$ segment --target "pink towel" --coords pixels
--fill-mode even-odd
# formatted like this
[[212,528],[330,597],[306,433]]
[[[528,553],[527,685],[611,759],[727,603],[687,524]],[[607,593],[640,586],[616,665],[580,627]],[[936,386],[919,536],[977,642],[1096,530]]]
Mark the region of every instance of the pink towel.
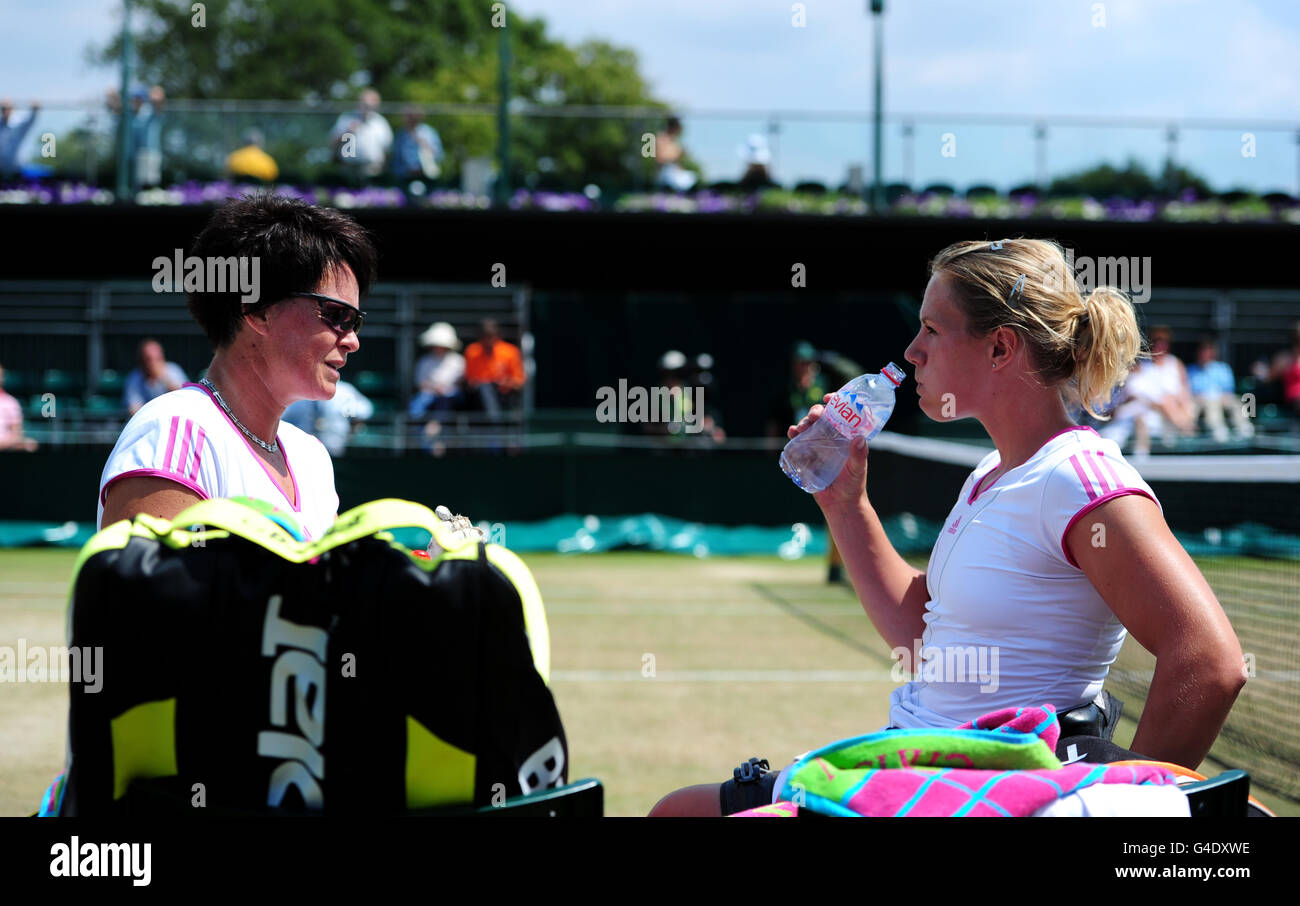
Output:
[[795,813],[790,804],[822,814],[878,817],[1027,816],[1080,789],[1099,783],[1168,785],[1177,783],[1173,773],[1157,765],[1113,765],[1078,763],[1062,767],[1053,752],[1060,732],[1053,705],[1008,709],[993,712],[955,729],[911,729],[886,731],[841,741],[813,752],[793,766],[778,797],[781,807],[764,806],[740,814],[748,816],[785,816]]

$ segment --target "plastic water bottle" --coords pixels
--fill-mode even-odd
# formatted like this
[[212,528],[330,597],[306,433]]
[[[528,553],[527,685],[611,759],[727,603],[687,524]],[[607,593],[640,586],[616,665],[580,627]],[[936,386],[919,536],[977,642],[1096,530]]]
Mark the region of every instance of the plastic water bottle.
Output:
[[891,361],[880,374],[864,374],[847,383],[831,397],[817,421],[786,444],[780,458],[780,467],[795,484],[807,492],[816,493],[826,488],[837,478],[849,457],[853,441],[860,435],[871,441],[882,429],[895,407],[895,391],[907,375]]

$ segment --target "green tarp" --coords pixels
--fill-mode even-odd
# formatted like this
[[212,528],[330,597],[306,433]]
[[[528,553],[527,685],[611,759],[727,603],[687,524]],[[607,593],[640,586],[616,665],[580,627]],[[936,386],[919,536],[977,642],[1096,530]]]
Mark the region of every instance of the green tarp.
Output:
[[[522,553],[533,552],[589,553],[629,549],[678,552],[695,556],[774,555],[793,560],[805,556],[824,556],[827,551],[827,531],[825,525],[798,523],[784,527],[710,525],[647,513],[622,516],[565,515],[530,523],[478,523],[490,540]],[[1175,533],[1191,556],[1252,556],[1300,559],[1300,538],[1278,533],[1261,524],[1245,523],[1225,529],[1209,529],[1196,533]],[[67,522],[62,524],[8,521],[0,523],[0,548],[47,546],[81,547],[93,534],[92,524]],[[886,533],[900,554],[926,554],[933,547],[940,525],[905,513],[885,520]],[[413,530],[394,532],[400,542],[414,548],[423,548],[428,542],[428,532]]]

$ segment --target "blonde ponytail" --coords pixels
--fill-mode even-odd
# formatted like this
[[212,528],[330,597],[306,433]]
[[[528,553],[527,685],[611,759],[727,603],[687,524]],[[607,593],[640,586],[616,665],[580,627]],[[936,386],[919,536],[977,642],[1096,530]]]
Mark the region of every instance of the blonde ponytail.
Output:
[[1131,367],[1141,353],[1141,339],[1132,304],[1124,293],[1114,287],[1099,287],[1088,295],[1074,325],[1075,370],[1067,393],[1094,418],[1105,419],[1102,410],[1110,400],[1115,387],[1125,382]]

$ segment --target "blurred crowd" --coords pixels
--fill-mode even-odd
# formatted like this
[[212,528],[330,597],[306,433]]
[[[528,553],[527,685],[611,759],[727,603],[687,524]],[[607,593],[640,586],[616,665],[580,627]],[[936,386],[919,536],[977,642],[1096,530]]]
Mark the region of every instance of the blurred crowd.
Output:
[[[444,321],[435,322],[417,340],[422,353],[416,363],[415,381],[404,413],[423,451],[442,457],[448,446],[441,436],[449,423],[471,415],[495,429],[511,421],[522,410],[526,374],[521,347],[505,339],[497,321],[485,318],[478,326],[478,338],[464,347],[453,325]],[[376,405],[351,383],[339,380],[335,396],[329,401],[298,401],[285,412],[285,420],[318,437],[335,457],[343,453],[354,428],[373,417]]]
[[[1139,458],[1150,454],[1154,445],[1172,449],[1188,438],[1219,444],[1250,441],[1257,434],[1257,417],[1267,414],[1275,431],[1300,433],[1300,325],[1295,324],[1286,347],[1251,363],[1248,375],[1238,376],[1220,356],[1221,338],[1210,333],[1199,337],[1194,358],[1188,365],[1170,350],[1175,336],[1170,328],[1158,325],[1149,332],[1150,356],[1139,360],[1107,406],[1105,421],[1075,411],[1073,415]],[[446,453],[448,425],[496,428],[519,421],[528,377],[521,346],[505,338],[498,322],[487,318],[479,323],[477,338],[465,345],[451,322],[437,321],[420,334],[413,386],[402,395],[401,415],[414,445],[438,457]],[[659,387],[680,390],[681,408],[669,419],[644,421],[636,430],[695,446],[717,445],[727,441],[713,359],[707,352],[691,357],[676,349],[664,352],[657,364]],[[825,396],[865,370],[842,354],[798,340],[791,348],[785,387],[767,403],[766,435],[779,438]],[[340,381],[333,400],[297,402],[286,411],[284,419],[318,437],[335,456],[343,453],[356,428],[376,416],[376,404],[349,381]],[[189,379],[180,365],[167,360],[162,344],[149,337],[137,345],[135,366],[121,382],[120,412],[130,416],[154,398],[180,387]],[[35,450],[39,444],[24,431],[24,411],[40,412],[43,396],[32,397],[28,406],[5,389],[5,369],[0,366],[0,450]]]
[[21,172],[20,150],[22,144],[37,120],[40,107],[39,102],[32,102],[29,112],[22,116],[16,115],[12,98],[0,98],[0,182],[6,182],[17,178]]
[[1219,444],[1252,439],[1256,432],[1254,420],[1262,407],[1272,405],[1292,421],[1292,430],[1300,426],[1300,322],[1294,327],[1289,348],[1278,351],[1273,357],[1252,363],[1249,378],[1240,382],[1230,365],[1220,359],[1221,338],[1209,333],[1198,338],[1195,361],[1187,365],[1170,351],[1174,332],[1164,325],[1153,327],[1149,334],[1150,356],[1137,361],[1124,385],[1117,390],[1109,405],[1107,421],[1087,419],[1100,433],[1125,447],[1139,458],[1150,454],[1154,442],[1164,447],[1175,447],[1181,438],[1208,438]]
[[447,322],[436,322],[422,334],[419,341],[424,353],[416,364],[415,390],[408,407],[408,418],[422,424],[422,448],[436,456],[442,456],[447,446],[439,437],[448,421],[461,411],[484,412],[491,423],[501,423],[510,413],[521,409],[526,376],[520,347],[503,339],[498,323],[490,318],[480,323],[478,339],[460,352],[462,344],[453,326]]
[[[416,104],[403,105],[398,123],[381,114],[382,98],[374,88],[360,91],[353,109],[340,114],[321,141],[334,165],[332,179],[353,186],[399,186],[420,194],[439,184],[447,167],[443,140]],[[128,103],[131,119],[127,135],[128,183],[132,193],[164,185],[164,131],[168,124],[167,95],[163,85],[137,85],[129,92]],[[15,114],[13,100],[0,98],[0,183],[47,177],[53,171],[28,151],[24,160],[23,146],[36,122],[40,104],[34,101],[26,114]],[[690,158],[683,142],[683,126],[680,117],[670,115],[653,139],[654,188],[683,194],[701,187],[701,167]],[[236,181],[270,185],[280,178],[282,168],[269,148],[265,128],[255,125],[243,128],[224,159],[223,176]],[[765,136],[754,132],[736,147],[738,163],[734,181],[716,183],[713,188],[752,191],[778,185],[770,174],[774,156]],[[106,91],[103,109],[108,113],[107,133],[103,132],[103,120],[92,116],[91,128],[115,149],[123,104],[118,88]],[[469,178],[472,161],[462,163],[462,180]],[[172,142],[171,154],[180,153]]]
[[[354,185],[430,183],[438,179],[443,169],[444,151],[439,133],[425,121],[419,107],[409,106],[402,111],[402,123],[396,131],[379,111],[380,95],[371,88],[360,93],[354,110],[341,114],[327,135],[321,136],[344,179]],[[133,87],[128,98],[131,119],[127,139],[128,178],[132,192],[163,184],[163,133],[167,120],[167,94],[161,85]],[[0,183],[24,178],[37,179],[49,175],[49,168],[32,159],[24,161],[23,145],[36,122],[41,105],[34,101],[26,114],[16,114],[11,98],[0,99]],[[270,184],[279,178],[280,166],[268,150],[264,130],[256,127],[245,129],[224,160],[224,175],[235,180]],[[106,91],[104,106],[109,115],[108,125],[114,137],[124,109],[118,88]]]
[[[487,318],[478,325],[478,337],[463,348],[454,326],[447,322],[435,322],[418,338],[422,353],[417,363],[415,383],[405,407],[405,422],[424,450],[441,457],[448,446],[440,436],[448,423],[461,420],[495,430],[516,420],[523,407],[523,394],[527,379],[521,347],[504,338],[499,323]],[[301,400],[289,406],[282,419],[319,438],[334,457],[343,454],[355,430],[376,415],[377,405],[351,382],[339,380],[334,398],[326,401]],[[155,398],[181,387],[190,380],[181,366],[168,360],[161,342],[147,337],[137,345],[135,367],[124,377],[118,414],[129,416]],[[0,366],[0,450],[36,450],[39,444],[24,432],[24,410],[39,412],[41,396],[33,397],[28,407],[5,390],[5,371]]]
[[5,390],[5,370],[0,364],[0,450],[19,450],[33,453],[38,447],[38,443],[33,439],[26,436],[24,430],[22,405],[17,399]]

